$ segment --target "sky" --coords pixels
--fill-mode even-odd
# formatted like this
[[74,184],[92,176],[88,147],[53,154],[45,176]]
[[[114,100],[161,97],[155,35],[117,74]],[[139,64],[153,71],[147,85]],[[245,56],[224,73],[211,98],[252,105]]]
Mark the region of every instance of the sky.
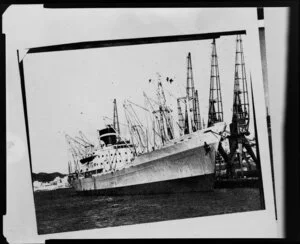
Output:
[[[143,91],[154,98],[154,86],[147,81],[155,78],[158,71],[164,77],[174,77],[172,85],[164,82],[168,101],[175,106],[175,100],[169,93],[176,97],[185,95],[186,73],[186,55],[191,52],[195,86],[199,93],[200,109],[201,116],[207,124],[210,71],[211,40],[118,47],[32,54],[25,55],[24,48],[73,42],[154,36],[202,33],[246,29],[247,36],[242,36],[249,89],[250,91],[250,71],[254,85],[262,82],[261,75],[256,13],[256,8],[204,9],[190,8],[178,9],[81,9],[66,10],[44,9],[39,5],[25,6],[11,6],[5,14],[4,31],[7,36],[8,67],[7,82],[7,130],[16,134],[22,130],[23,126],[17,118],[23,119],[19,75],[17,67],[16,50],[20,49],[21,57],[24,57],[25,78],[33,172],[56,172],[67,173],[69,155],[64,133],[76,137],[80,129],[92,141],[96,141],[97,131],[105,126],[102,116],[113,117],[113,98],[117,99],[120,122],[126,123],[122,104],[125,98],[144,106]],[[225,122],[230,123],[232,114],[235,50],[235,35],[216,39]],[[251,119],[250,125],[253,132],[253,123]],[[121,131],[126,129],[121,125]],[[176,106],[173,111],[177,112]]]

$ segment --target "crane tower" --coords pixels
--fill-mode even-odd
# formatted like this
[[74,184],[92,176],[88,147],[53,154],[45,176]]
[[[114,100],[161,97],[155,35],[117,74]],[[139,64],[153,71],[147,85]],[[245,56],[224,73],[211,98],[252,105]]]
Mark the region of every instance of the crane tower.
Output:
[[233,166],[236,161],[240,165],[242,177],[243,175],[243,162],[249,164],[249,155],[255,163],[255,164],[259,163],[256,156],[253,151],[248,139],[245,137],[249,135],[249,123],[250,119],[249,108],[249,103],[247,83],[245,65],[243,49],[242,40],[239,34],[236,39],[236,52],[235,65],[234,88],[233,111],[232,119],[232,123],[230,125],[230,133],[229,140],[230,152],[226,161],[228,162],[228,173],[231,177],[233,173]]
[[250,133],[248,132],[249,126],[249,102],[247,84],[245,65],[244,58],[243,48],[241,36],[237,34],[236,45],[235,70],[234,87],[233,113],[232,121],[235,128],[231,128],[238,134],[244,134],[246,135]]
[[[180,127],[184,126],[184,134],[187,134],[197,130],[201,130],[202,129],[199,103],[198,92],[195,88],[194,84],[193,73],[192,68],[191,53],[188,53],[187,60],[187,77],[186,92],[186,96],[177,99],[179,122]],[[185,105],[185,110],[184,117],[181,108],[180,102],[183,102]]]
[[215,38],[212,43],[211,67],[210,87],[209,102],[209,106],[208,121],[207,126],[209,127],[213,125],[217,122],[222,122],[223,120],[223,106],[222,102],[221,89],[219,73],[218,60],[216,48],[216,45]]

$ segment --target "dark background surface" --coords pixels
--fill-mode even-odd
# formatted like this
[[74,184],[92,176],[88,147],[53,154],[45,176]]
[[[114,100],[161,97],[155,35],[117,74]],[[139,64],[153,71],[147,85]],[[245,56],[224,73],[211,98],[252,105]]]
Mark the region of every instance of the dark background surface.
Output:
[[[299,222],[300,218],[300,205],[299,196],[300,192],[299,163],[299,51],[298,47],[299,43],[298,37],[299,21],[299,4],[297,0],[289,1],[214,1],[184,1],[172,1],[172,3],[168,3],[160,1],[159,3],[154,1],[148,2],[144,1],[138,4],[134,1],[122,3],[115,1],[65,1],[11,1],[3,0],[1,4],[1,11],[2,15],[6,8],[11,4],[47,3],[44,7],[111,7],[115,6],[122,7],[146,7],[148,6],[155,7],[163,6],[168,7],[174,6],[183,7],[225,7],[232,6],[247,7],[256,7],[261,6],[265,7],[286,6],[290,6],[289,26],[288,59],[287,85],[285,123],[284,141],[285,147],[284,153],[285,157],[285,215],[286,219],[285,224],[286,240],[300,240]],[[5,35],[1,35],[0,45],[1,62],[0,71],[2,96],[0,96],[2,108],[2,114],[5,114],[6,109],[5,76]],[[6,127],[5,116],[2,116],[1,125],[1,136],[4,142],[0,144],[0,152],[4,162],[6,159]],[[6,166],[1,171],[1,192],[2,196],[6,196]],[[6,212],[6,197],[2,197],[2,211],[3,216]],[[2,32],[2,18],[1,20],[1,34]],[[66,240],[61,241],[66,242]]]

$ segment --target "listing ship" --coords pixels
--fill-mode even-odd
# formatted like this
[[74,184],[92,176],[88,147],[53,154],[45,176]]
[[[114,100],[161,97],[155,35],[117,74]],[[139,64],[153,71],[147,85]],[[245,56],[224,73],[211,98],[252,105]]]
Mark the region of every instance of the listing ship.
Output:
[[224,130],[224,124],[222,123],[205,130],[195,132],[170,141],[164,146],[159,149],[146,153],[138,155],[134,149],[134,145],[130,143],[116,140],[117,136],[113,128],[107,128],[99,131],[100,137],[105,143],[101,149],[95,151],[92,156],[83,159],[81,172],[76,172],[70,176],[70,183],[78,192],[83,191],[96,191],[101,194],[139,194],[170,193],[192,191],[205,191],[213,189],[215,173],[215,153],[221,137],[216,133]]
[[[114,115],[113,124],[108,124],[107,127],[98,131],[99,146],[95,146],[82,134],[81,143],[86,143],[85,147],[89,149],[82,153],[80,159],[72,166],[69,162],[69,182],[77,192],[94,193],[105,195],[171,193],[197,191],[208,191],[213,189],[215,176],[215,157],[221,137],[221,133],[225,130],[225,122],[217,123],[203,130],[199,110],[198,94],[193,87],[193,83],[187,87],[187,95],[177,99],[178,107],[178,119],[177,126],[179,130],[179,136],[175,137],[175,129],[173,125],[172,109],[167,104],[163,86],[160,75],[158,73],[157,101],[153,100],[144,93],[145,100],[148,104],[149,109],[144,108],[152,117],[152,129],[144,129],[132,106],[134,103],[128,100],[123,104],[130,134],[131,141],[121,137],[120,132],[116,100],[114,100]],[[69,145],[77,141],[73,138],[67,136]],[[185,117],[183,115],[180,103],[185,105]],[[150,143],[150,131],[152,132]],[[77,157],[81,154],[77,152]]]
[[114,128],[106,128],[99,131],[100,138],[104,143],[101,149],[95,150],[92,155],[81,160],[81,170],[70,175],[70,184],[74,187],[76,191],[96,191],[102,194],[131,194],[164,193],[209,190],[213,189],[215,173],[215,154],[221,137],[217,134],[224,129],[224,122],[210,128],[192,133],[170,141],[165,146],[147,153],[137,154],[132,143],[123,141],[117,141],[117,135]]
[[[198,93],[194,85],[191,54],[187,54],[187,73],[186,94],[182,97],[176,97],[177,107],[177,120],[174,124],[173,110],[167,103],[162,80],[158,73],[156,94],[157,98],[153,99],[144,93],[146,108],[127,100],[123,105],[131,140],[121,137],[117,108],[116,99],[114,101],[113,123],[98,131],[99,145],[95,146],[80,132],[80,138],[73,138],[66,135],[73,159],[69,164],[69,182],[77,192],[107,194],[137,194],[170,193],[213,190],[215,179],[235,179],[256,176],[258,171],[256,167],[260,168],[260,162],[252,148],[252,144],[248,138],[249,134],[250,109],[243,49],[241,36],[239,34],[236,39],[234,91],[232,122],[229,126],[230,132],[225,130],[227,126],[223,121],[223,107],[216,46],[215,39],[212,43],[211,66],[208,118],[206,129],[203,119],[201,121]],[[133,105],[147,112],[150,123],[143,121],[133,109]],[[175,79],[167,77],[166,81],[171,85]],[[151,78],[148,83],[155,83]],[[257,144],[257,137],[254,144]]]

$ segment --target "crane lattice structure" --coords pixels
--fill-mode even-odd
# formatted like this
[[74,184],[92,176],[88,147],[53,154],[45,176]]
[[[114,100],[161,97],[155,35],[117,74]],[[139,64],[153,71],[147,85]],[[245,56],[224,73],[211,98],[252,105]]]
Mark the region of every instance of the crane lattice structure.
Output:
[[[212,44],[211,65],[210,82],[209,105],[208,114],[208,118],[207,127],[212,127],[215,123],[224,121],[223,120],[223,108],[221,90],[219,71],[217,51],[216,48],[216,44],[215,39],[213,39]],[[216,168],[220,169],[224,162],[224,160],[222,156],[221,157],[222,153],[226,154],[226,153],[222,146],[221,142],[220,142],[218,151],[216,154],[215,158]],[[218,177],[221,173],[221,171],[217,170],[216,171]],[[204,128],[204,123],[203,126]]]
[[[185,97],[181,97],[177,99],[178,114],[179,122],[179,126],[184,128],[183,131],[184,134],[188,134],[197,130],[201,130],[202,129],[200,113],[200,108],[199,103],[198,92],[199,91],[195,90],[193,74],[191,57],[191,53],[188,53],[187,60],[187,76],[186,91],[186,95]],[[184,110],[185,112],[183,116],[183,114],[181,106],[182,102],[185,106]]]
[[222,122],[223,120],[223,108],[221,90],[219,71],[217,54],[215,38],[212,43],[211,67],[210,85],[209,104],[208,122],[207,125],[209,127],[213,125],[217,122]]
[[233,108],[233,112],[232,121],[236,121],[237,127],[237,134],[248,134],[250,116],[249,111],[249,103],[247,83],[245,65],[243,49],[242,40],[240,35],[237,35],[236,43],[236,47],[235,70],[234,93]]
[[239,34],[236,39],[236,50],[235,67],[234,88],[233,111],[232,122],[230,125],[230,135],[228,136],[229,142],[230,152],[228,156],[222,149],[222,147],[219,147],[219,151],[225,160],[227,164],[227,173],[230,178],[234,175],[234,167],[238,164],[241,171],[241,176],[244,176],[243,170],[243,166],[247,165],[250,166],[250,157],[254,161],[256,165],[259,164],[257,158],[252,149],[251,145],[249,141],[246,137],[250,134],[249,131],[249,123],[250,119],[249,108],[249,103],[245,65],[243,49],[242,40]]

